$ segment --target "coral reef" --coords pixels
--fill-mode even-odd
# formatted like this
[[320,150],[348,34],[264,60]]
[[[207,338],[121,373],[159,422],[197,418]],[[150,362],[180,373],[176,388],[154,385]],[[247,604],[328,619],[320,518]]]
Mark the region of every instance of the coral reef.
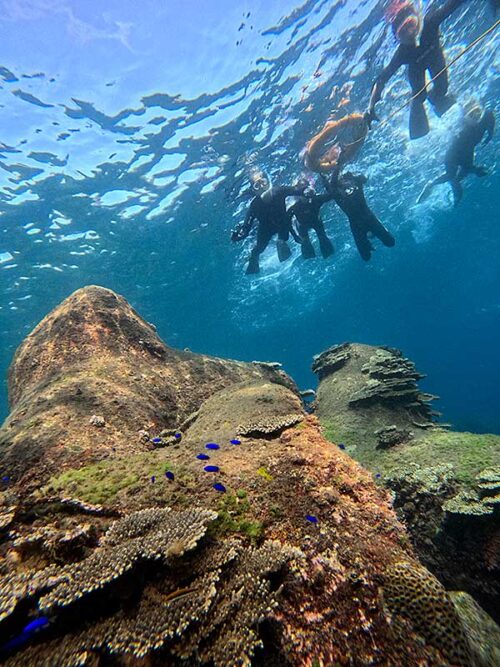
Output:
[[[78,291],[43,321],[17,352],[11,373],[12,413],[1,432],[0,461],[9,478],[0,501],[7,517],[0,535],[0,659],[5,665],[162,667],[166,665],[258,665],[292,667],[338,665],[403,667],[442,666],[450,649],[448,636],[434,637],[408,622],[404,642],[393,631],[394,613],[388,615],[379,592],[396,562],[413,562],[414,554],[404,526],[398,521],[389,496],[358,463],[323,437],[317,417],[305,414],[297,388],[280,369],[207,358],[166,348],[154,331],[121,298],[99,287]],[[394,425],[399,430],[409,429],[401,401],[399,417],[370,423],[366,445],[378,445],[374,430]],[[347,409],[361,419],[365,409],[382,410],[391,417],[395,406],[384,401]],[[399,443],[373,454],[390,456],[408,443]],[[485,458],[480,468],[468,467],[470,478],[494,464]],[[489,567],[494,567],[494,538],[489,541]],[[344,372],[357,357],[352,354],[337,372]],[[105,425],[89,424],[92,414],[103,418]],[[449,626],[459,639],[462,635],[459,625]],[[238,438],[239,426],[252,428]],[[480,483],[493,484],[488,475]]]
[[373,472],[377,479],[394,493],[394,505],[408,526],[413,542],[424,564],[449,588],[467,590],[498,620],[500,573],[497,567],[491,567],[491,547],[498,532],[498,491],[500,487],[497,463],[500,436],[452,432],[429,420],[434,416],[430,411],[429,402],[432,397],[418,392],[417,381],[422,377],[411,363],[396,350],[354,344],[342,347],[343,365],[324,375],[318,390],[316,411],[328,439],[335,443],[342,443],[348,453]]

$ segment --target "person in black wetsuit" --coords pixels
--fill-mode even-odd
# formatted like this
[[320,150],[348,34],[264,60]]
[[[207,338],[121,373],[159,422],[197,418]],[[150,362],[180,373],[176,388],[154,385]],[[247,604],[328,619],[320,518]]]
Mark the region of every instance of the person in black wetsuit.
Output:
[[[421,19],[415,5],[409,0],[392,0],[387,15],[399,45],[391,60],[376,80],[372,90],[368,112],[369,118],[377,120],[375,105],[380,99],[385,85],[402,65],[408,65],[408,77],[411,88],[412,95],[418,95],[411,101],[409,123],[410,139],[424,137],[430,130],[424,105],[424,101],[428,98],[437,114],[441,117],[454,103],[456,98],[448,93],[448,78],[445,58],[440,40],[440,24],[465,2],[465,0],[448,0],[429,10],[425,15],[422,22],[422,29],[419,36]],[[432,78],[442,72],[434,81],[430,90],[424,89],[427,70]]]
[[308,187],[303,194],[288,210],[289,214],[297,220],[297,231],[300,238],[302,257],[305,259],[314,258],[316,254],[309,235],[309,230],[314,230],[317,235],[322,256],[326,258],[332,255],[334,251],[334,247],[325,230],[324,224],[320,216],[320,209],[323,204],[333,199],[333,195],[329,193],[318,195],[312,187]]
[[300,240],[296,235],[291,224],[291,219],[286,208],[286,197],[301,196],[306,186],[304,183],[295,187],[271,187],[270,182],[264,174],[259,174],[253,180],[253,189],[257,194],[250,204],[244,222],[231,231],[231,241],[236,242],[247,238],[253,226],[254,220],[258,220],[257,241],[251,252],[246,272],[248,274],[255,274],[260,271],[259,256],[267,247],[273,236],[278,235],[277,244],[278,261],[283,262],[291,256],[291,252],[287,243],[290,233],[299,244]]
[[445,155],[445,173],[434,180],[427,183],[416,202],[420,203],[427,199],[435,186],[447,182],[451,184],[455,207],[460,201],[463,194],[463,189],[460,181],[470,173],[480,177],[486,176],[488,172],[484,166],[474,166],[474,150],[487,134],[483,144],[487,144],[492,139],[495,127],[495,118],[492,110],[485,110],[475,101],[466,106],[463,126],[459,133],[454,137]]
[[347,172],[340,175],[336,171],[330,181],[324,180],[333,199],[348,217],[352,234],[359,253],[363,260],[368,261],[370,260],[373,247],[368,237],[369,233],[379,239],[386,247],[394,247],[395,239],[376,217],[367,204],[364,194],[363,187],[367,180],[364,175]]

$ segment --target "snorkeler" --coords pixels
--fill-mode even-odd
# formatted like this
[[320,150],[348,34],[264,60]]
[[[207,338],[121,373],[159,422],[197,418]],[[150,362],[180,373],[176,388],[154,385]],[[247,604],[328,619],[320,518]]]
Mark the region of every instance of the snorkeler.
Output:
[[[319,133],[317,134],[307,143],[304,156],[304,163],[307,168],[316,173],[327,173],[342,167],[356,157],[363,144],[369,129],[369,114],[352,113],[336,121],[328,121]],[[326,146],[333,142],[331,146]]]
[[[409,130],[411,140],[425,136],[430,131],[424,101],[428,98],[436,113],[441,116],[456,102],[455,97],[448,93],[448,79],[445,58],[440,40],[440,25],[466,0],[447,0],[441,5],[428,11],[422,19],[414,3],[410,0],[392,0],[386,15],[399,45],[391,60],[378,77],[372,89],[368,113],[371,119],[377,120],[375,105],[380,100],[385,85],[402,65],[408,65],[408,77],[413,97],[410,104]],[[426,91],[426,71],[429,71],[431,77],[436,77],[430,91]]]
[[325,230],[323,221],[320,216],[320,209],[323,204],[333,199],[333,195],[329,193],[321,195],[316,194],[312,187],[308,187],[300,198],[288,209],[288,213],[296,218],[298,224],[297,231],[300,238],[302,257],[305,259],[314,258],[316,254],[309,235],[309,230],[314,230],[317,235],[322,256],[326,258],[332,255],[334,251],[334,247]]
[[455,207],[460,201],[463,194],[463,189],[460,181],[470,173],[480,177],[486,176],[488,172],[484,166],[474,166],[474,152],[476,147],[486,135],[483,145],[489,143],[492,139],[495,127],[495,118],[492,110],[484,110],[478,102],[473,100],[467,104],[464,110],[464,118],[463,125],[460,131],[453,139],[445,155],[445,173],[434,180],[427,183],[417,200],[418,204],[427,199],[435,186],[447,182],[451,184]]
[[395,239],[376,217],[367,204],[364,194],[363,187],[367,180],[364,175],[347,172],[341,175],[336,170],[329,181],[324,177],[325,184],[333,199],[348,217],[352,234],[359,253],[363,260],[368,261],[370,260],[373,247],[368,237],[369,233],[379,239],[386,247],[394,247]]
[[273,236],[278,235],[277,244],[278,261],[283,262],[291,256],[291,252],[287,243],[290,233],[299,244],[300,240],[296,235],[291,224],[291,219],[286,209],[286,198],[292,196],[301,196],[307,184],[290,187],[272,187],[268,178],[261,172],[252,179],[252,186],[256,194],[249,207],[244,222],[231,231],[231,240],[235,242],[245,239],[249,234],[252,228],[254,220],[258,220],[258,227],[256,244],[251,252],[246,272],[248,274],[255,274],[260,271],[259,256],[267,247]]

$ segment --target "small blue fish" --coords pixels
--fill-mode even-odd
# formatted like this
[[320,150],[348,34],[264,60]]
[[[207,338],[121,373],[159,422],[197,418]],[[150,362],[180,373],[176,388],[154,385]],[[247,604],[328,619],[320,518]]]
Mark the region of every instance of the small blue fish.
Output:
[[214,465],[208,465],[204,467],[204,469],[206,472],[210,472],[214,473],[215,472],[219,472],[219,467]]
[[182,438],[182,434],[180,433],[175,433],[175,438],[178,439]]
[[23,634],[29,634],[46,627],[49,625],[49,619],[45,615],[41,617],[37,618],[32,621],[25,626],[22,631]]
[[318,523],[318,519],[316,516],[312,515],[306,515],[306,520],[311,523],[316,524]]
[[346,448],[345,444],[341,443],[337,446],[342,450],[345,450]]
[[151,476],[151,483],[155,483],[156,478],[155,476]]
[[10,481],[10,477],[6,475],[2,477],[2,482],[4,483],[8,483]]
[[241,441],[237,439],[233,439],[229,442],[233,445],[240,445],[241,443]]
[[224,493],[225,491],[226,493],[226,489],[224,485],[220,483],[217,483],[213,485],[213,487],[216,491]]
[[199,454],[195,457],[200,460],[209,460],[210,458],[210,456],[206,454],[202,453]]
[[170,471],[166,471],[165,473],[165,477],[170,480],[172,481],[176,478],[175,477],[174,473]]
[[376,479],[380,479],[382,477],[381,473],[376,473],[375,476]]
[[205,449],[206,448],[210,450],[216,450],[220,449],[220,446],[218,444],[214,443],[209,443],[205,445]]
[[162,438],[158,437],[156,437],[152,439],[152,441],[154,444],[158,444],[162,443]]

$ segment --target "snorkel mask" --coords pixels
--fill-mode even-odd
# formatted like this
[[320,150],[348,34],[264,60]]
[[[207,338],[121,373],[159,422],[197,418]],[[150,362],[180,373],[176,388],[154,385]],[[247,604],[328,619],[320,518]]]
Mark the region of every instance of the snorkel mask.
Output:
[[477,99],[472,98],[465,104],[463,108],[464,116],[464,120],[466,124],[472,125],[477,123],[480,121],[483,114],[483,109],[480,103]]
[[254,170],[250,175],[250,180],[252,187],[253,191],[258,195],[262,194],[271,188],[271,180],[269,176],[266,172],[259,170]]
[[392,0],[385,13],[386,19],[391,26],[395,37],[401,43],[413,43],[417,38],[420,31],[420,12],[418,7],[410,0]]

